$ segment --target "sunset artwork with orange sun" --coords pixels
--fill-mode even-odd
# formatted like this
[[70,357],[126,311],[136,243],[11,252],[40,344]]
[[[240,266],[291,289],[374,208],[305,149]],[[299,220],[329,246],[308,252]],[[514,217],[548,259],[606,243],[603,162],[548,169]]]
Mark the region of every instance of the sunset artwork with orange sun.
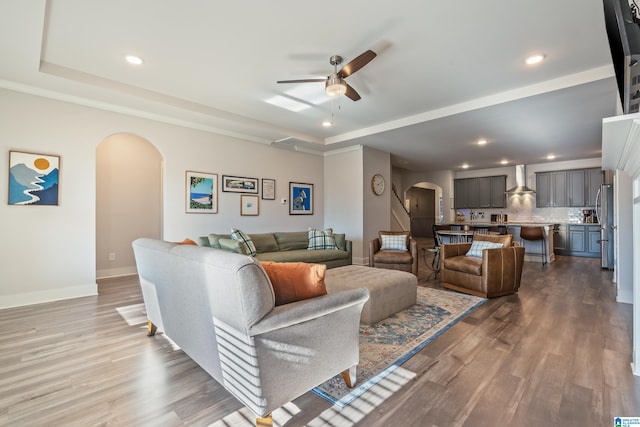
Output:
[[60,160],[59,156],[10,151],[9,168],[9,205],[59,205],[59,168]]

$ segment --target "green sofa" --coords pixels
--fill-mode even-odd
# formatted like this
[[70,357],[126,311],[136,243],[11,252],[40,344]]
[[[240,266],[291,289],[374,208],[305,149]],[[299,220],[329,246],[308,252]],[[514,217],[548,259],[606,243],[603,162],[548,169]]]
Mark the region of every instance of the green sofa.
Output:
[[[328,269],[352,264],[352,242],[346,239],[345,234],[332,234],[335,238],[337,249],[308,250],[308,231],[299,232],[280,232],[248,234],[256,248],[255,258],[261,261],[290,262],[303,262],[325,264]],[[244,253],[240,241],[232,240],[229,234],[211,234],[198,238],[198,245],[216,248],[238,253]]]

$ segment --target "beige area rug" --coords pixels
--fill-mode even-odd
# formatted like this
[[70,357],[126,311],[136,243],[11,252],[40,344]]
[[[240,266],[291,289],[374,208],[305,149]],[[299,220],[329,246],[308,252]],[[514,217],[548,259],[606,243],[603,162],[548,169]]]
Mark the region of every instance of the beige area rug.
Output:
[[348,405],[373,386],[389,376],[401,365],[435,339],[486,301],[485,299],[452,291],[421,287],[419,285],[417,301],[415,305],[373,325],[360,325],[360,360],[357,370],[357,383],[361,385],[349,390],[340,374],[312,390],[341,408]]

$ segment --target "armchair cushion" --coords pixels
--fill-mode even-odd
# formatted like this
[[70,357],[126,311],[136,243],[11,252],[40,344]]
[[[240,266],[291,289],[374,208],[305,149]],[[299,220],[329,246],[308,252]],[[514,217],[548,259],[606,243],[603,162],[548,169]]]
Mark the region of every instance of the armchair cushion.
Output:
[[275,296],[275,305],[278,306],[294,302],[327,294],[326,288],[324,280],[326,271],[326,265],[320,264],[314,264],[299,262],[279,262],[261,261],[260,263],[269,277]]
[[482,258],[482,253],[484,249],[488,249],[499,248],[503,247],[503,243],[497,243],[486,241],[474,240],[469,250],[466,254],[466,256],[471,257]]
[[508,247],[512,245],[512,238],[514,237],[510,234],[503,235],[485,234],[474,233],[473,242],[479,241],[490,242],[501,243],[503,247]]

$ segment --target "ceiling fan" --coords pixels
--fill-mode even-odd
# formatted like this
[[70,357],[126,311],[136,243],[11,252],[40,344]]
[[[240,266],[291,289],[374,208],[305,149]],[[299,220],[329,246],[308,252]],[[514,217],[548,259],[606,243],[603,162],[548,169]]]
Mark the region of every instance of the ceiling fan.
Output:
[[362,68],[376,57],[376,53],[371,50],[367,50],[358,56],[339,70],[336,67],[341,64],[343,60],[342,56],[335,55],[331,56],[329,60],[330,64],[334,66],[334,72],[325,79],[310,79],[288,80],[277,81],[277,83],[296,83],[319,82],[325,82],[325,92],[330,96],[338,96],[345,95],[353,101],[358,101],[361,97],[354,88],[347,83],[344,79]]

